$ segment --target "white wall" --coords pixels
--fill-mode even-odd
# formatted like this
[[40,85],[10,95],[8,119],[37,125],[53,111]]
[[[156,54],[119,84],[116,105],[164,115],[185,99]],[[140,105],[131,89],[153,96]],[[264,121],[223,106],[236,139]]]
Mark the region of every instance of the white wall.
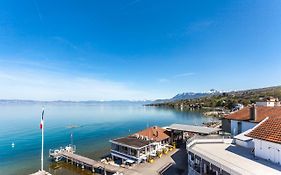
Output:
[[256,123],[249,122],[247,121],[243,121],[231,120],[231,134],[234,136],[238,134],[239,134],[238,131],[238,122],[241,122],[242,124],[242,131],[240,132],[244,132],[252,128],[258,124]]
[[281,144],[279,144],[262,140],[256,139],[254,139],[255,147],[255,156],[263,158],[275,163],[281,164]]
[[269,101],[267,102],[256,102],[256,105],[259,106],[266,106],[271,107],[275,106],[275,102],[273,101]]
[[235,142],[237,145],[247,148],[254,148],[254,141],[250,140],[252,141],[244,141],[237,139],[236,138]]

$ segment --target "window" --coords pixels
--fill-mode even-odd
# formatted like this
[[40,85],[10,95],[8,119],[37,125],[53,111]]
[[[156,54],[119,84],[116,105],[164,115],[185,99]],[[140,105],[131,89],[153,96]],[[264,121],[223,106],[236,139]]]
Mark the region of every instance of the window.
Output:
[[242,131],[242,123],[240,122],[237,123],[238,127],[238,133],[236,134],[240,134]]
[[135,149],[131,149],[131,154],[132,156],[136,156],[137,155],[137,151]]

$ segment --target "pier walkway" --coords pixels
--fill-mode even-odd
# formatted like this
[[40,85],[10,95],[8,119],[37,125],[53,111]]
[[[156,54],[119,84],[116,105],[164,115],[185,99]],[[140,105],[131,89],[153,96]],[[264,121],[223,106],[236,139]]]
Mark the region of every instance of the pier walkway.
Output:
[[125,168],[107,164],[88,158],[80,155],[78,155],[63,149],[57,152],[50,152],[50,157],[54,159],[56,161],[61,161],[63,160],[69,163],[75,164],[83,169],[87,169],[93,171],[91,172],[96,172],[105,174],[105,172],[108,173],[115,174],[132,175],[140,175],[137,171]]

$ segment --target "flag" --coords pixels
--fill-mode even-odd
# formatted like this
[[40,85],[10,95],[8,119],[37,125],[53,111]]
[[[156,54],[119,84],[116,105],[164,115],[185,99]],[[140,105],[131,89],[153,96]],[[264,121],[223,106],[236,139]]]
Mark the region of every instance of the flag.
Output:
[[43,108],[42,113],[40,125],[40,129],[44,128],[43,127],[44,115],[44,110]]

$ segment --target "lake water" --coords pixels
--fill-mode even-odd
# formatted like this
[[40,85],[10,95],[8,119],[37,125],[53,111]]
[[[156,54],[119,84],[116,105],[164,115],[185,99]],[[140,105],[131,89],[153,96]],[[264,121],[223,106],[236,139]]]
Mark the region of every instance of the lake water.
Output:
[[[48,149],[57,148],[71,143],[71,133],[73,133],[73,142],[77,147],[77,153],[94,159],[98,159],[109,152],[110,148],[109,140],[115,138],[128,135],[153,125],[163,126],[167,126],[173,123],[179,123],[200,125],[203,122],[216,120],[209,117],[204,117],[200,112],[183,112],[174,110],[151,107],[145,107],[140,104],[48,104],[44,104],[45,110],[45,149],[44,153],[45,157],[45,169],[56,175],[71,175],[86,174],[88,173],[72,166],[63,164],[54,164],[48,160]],[[41,131],[39,127],[41,116],[42,104],[0,104],[0,175],[22,175],[29,174],[36,171],[40,168],[41,137]],[[68,127],[72,125],[79,126],[75,128]],[[14,142],[15,144],[14,148],[10,145]]]

